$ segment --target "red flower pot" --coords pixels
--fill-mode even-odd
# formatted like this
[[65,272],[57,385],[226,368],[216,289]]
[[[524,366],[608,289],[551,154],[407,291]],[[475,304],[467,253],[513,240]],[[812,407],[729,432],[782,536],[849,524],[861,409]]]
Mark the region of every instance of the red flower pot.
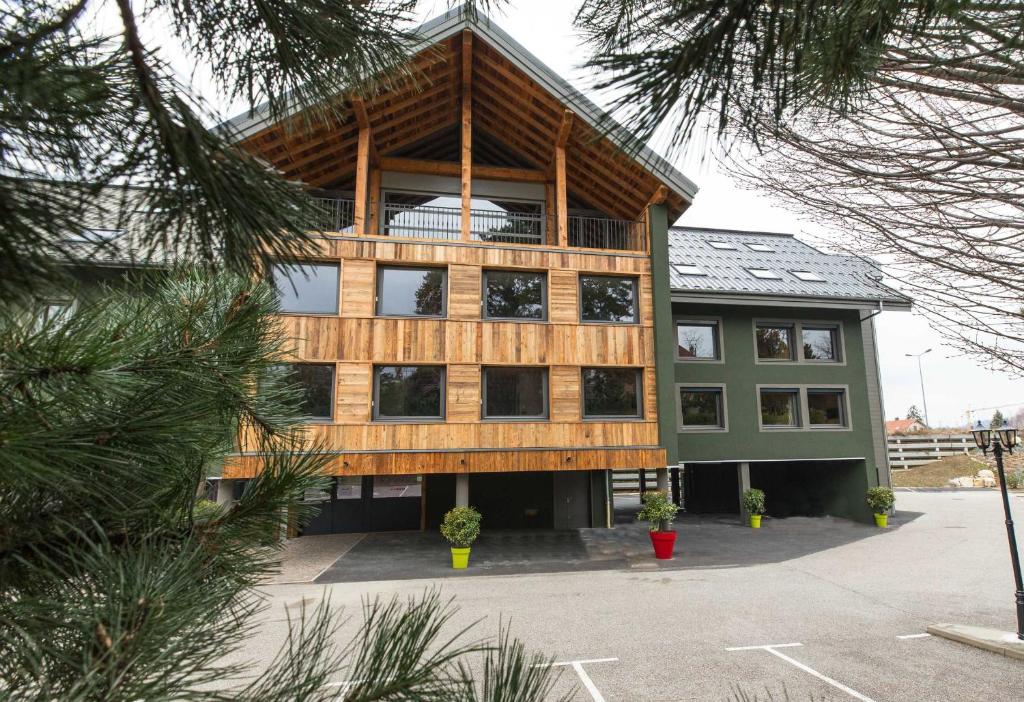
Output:
[[675,530],[669,531],[650,531],[649,533],[652,544],[654,548],[655,558],[665,560],[673,558],[673,550],[677,535]]

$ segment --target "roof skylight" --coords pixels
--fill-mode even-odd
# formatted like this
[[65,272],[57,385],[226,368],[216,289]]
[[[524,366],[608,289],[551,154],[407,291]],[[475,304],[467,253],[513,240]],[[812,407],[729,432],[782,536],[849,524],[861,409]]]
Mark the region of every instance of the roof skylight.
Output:
[[752,251],[761,252],[773,252],[776,250],[774,248],[766,244],[762,243],[748,243],[744,244]]
[[721,250],[737,250],[735,245],[729,242],[723,241],[712,241],[707,242],[713,248]]
[[790,272],[797,278],[802,281],[811,282],[826,282],[825,278],[818,274],[810,271],[802,270],[794,270]]
[[779,274],[772,270],[764,268],[747,268],[748,272],[756,278],[766,280],[779,280],[782,278]]
[[705,276],[706,272],[697,265],[688,263],[683,263],[681,264],[674,264],[673,267],[678,274],[686,276]]

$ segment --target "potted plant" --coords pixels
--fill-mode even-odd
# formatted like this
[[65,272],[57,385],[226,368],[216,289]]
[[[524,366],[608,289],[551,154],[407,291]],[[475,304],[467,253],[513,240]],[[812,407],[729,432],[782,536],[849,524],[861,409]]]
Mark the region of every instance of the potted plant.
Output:
[[761,525],[761,518],[765,511],[765,494],[762,490],[752,488],[745,491],[742,496],[743,509],[749,516],[750,524],[751,528],[759,529]]
[[472,542],[476,540],[480,532],[481,514],[472,507],[455,507],[447,512],[444,517],[440,529],[443,536],[451,545],[452,565],[453,569],[467,569]]
[[649,534],[657,559],[671,559],[673,555],[674,544],[676,540],[676,531],[671,528],[679,507],[672,503],[662,491],[644,493],[642,497],[643,506],[637,515],[637,520],[649,522]]
[[866,499],[867,503],[873,511],[876,525],[881,528],[887,527],[888,512],[894,505],[894,495],[891,489],[880,486],[871,488],[867,492]]

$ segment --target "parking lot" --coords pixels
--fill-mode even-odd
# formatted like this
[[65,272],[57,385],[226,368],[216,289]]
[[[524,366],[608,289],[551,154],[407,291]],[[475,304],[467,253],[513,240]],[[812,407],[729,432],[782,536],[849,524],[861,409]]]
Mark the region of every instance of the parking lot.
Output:
[[[757,541],[751,562],[712,562],[696,553],[688,566],[687,523],[680,524],[681,557],[668,569],[638,560],[599,570],[414,579],[276,585],[265,588],[271,604],[258,636],[249,642],[243,657],[258,661],[268,659],[284,637],[284,611],[326,594],[352,616],[338,634],[344,642],[357,630],[360,600],[367,596],[415,595],[434,585],[457,600],[459,626],[480,619],[479,635],[494,633],[501,617],[532,648],[553,656],[560,665],[559,689],[575,688],[573,700],[865,700],[1020,700],[1024,695],[1024,663],[923,634],[929,624],[952,621],[1012,630],[1013,624],[1013,587],[998,494],[993,491],[899,492],[895,529],[865,531],[861,525],[848,524],[849,538],[829,539],[821,548],[794,549],[793,533],[781,521],[758,532],[727,523],[702,527],[701,550],[719,532],[724,542]],[[1024,522],[1024,496],[1016,494],[1012,502]]]

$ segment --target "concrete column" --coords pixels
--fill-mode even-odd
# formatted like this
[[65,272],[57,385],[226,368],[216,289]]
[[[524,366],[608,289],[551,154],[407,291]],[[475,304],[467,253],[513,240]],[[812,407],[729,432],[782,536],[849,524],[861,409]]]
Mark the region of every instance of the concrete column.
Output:
[[657,490],[667,495],[669,491],[669,472],[667,467],[657,469],[656,472]]
[[229,508],[234,501],[234,487],[235,481],[230,479],[222,479],[218,480],[217,497],[216,501],[218,505],[225,508]]
[[461,473],[456,475],[456,488],[455,492],[456,496],[455,503],[457,507],[469,507],[469,473]]
[[748,522],[749,516],[743,508],[743,493],[750,488],[750,474],[748,461],[737,464],[739,497],[741,524]]

